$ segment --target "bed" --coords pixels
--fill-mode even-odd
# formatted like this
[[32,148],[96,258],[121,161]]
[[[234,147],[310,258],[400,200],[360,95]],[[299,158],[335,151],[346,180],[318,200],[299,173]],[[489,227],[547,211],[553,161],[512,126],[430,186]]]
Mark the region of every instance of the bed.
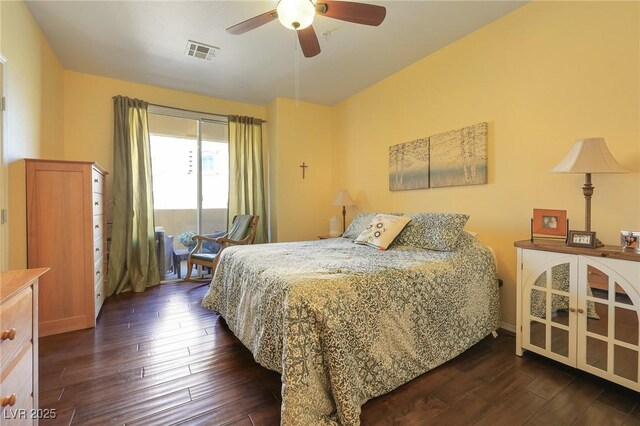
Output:
[[386,393],[453,358],[498,328],[500,315],[495,263],[491,251],[470,234],[462,232],[453,251],[437,251],[399,245],[383,251],[356,244],[348,237],[314,241],[268,244],[228,248],[223,253],[208,292],[203,300],[203,306],[221,314],[230,329],[253,354],[257,363],[282,374],[281,425],[359,424],[360,408],[367,400]]

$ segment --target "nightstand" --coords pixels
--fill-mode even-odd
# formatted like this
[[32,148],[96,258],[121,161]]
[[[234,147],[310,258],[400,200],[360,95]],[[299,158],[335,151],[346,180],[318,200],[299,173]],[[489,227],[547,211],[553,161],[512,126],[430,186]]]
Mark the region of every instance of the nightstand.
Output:
[[325,235],[321,235],[317,237],[318,239],[322,240],[327,239],[338,238],[341,236],[332,237],[334,236]]

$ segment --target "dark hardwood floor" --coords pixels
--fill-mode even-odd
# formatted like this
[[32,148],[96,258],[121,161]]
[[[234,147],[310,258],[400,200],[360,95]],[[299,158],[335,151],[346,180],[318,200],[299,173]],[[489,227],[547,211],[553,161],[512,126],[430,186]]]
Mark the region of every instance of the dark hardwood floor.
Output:
[[[58,415],[55,420],[40,421],[42,425],[59,424],[97,425],[112,424],[168,425],[173,424],[211,425],[279,425],[280,395],[280,375],[255,364],[250,352],[233,336],[219,316],[199,306],[207,287],[191,283],[166,283],[141,294],[126,294],[109,298],[104,306],[96,328],[40,338],[40,408],[55,408]],[[362,425],[466,425],[553,425],[640,425],[640,394],[532,354],[518,357],[514,354],[515,338],[503,331],[496,339],[489,337],[450,362],[385,395],[368,402],[362,409]]]

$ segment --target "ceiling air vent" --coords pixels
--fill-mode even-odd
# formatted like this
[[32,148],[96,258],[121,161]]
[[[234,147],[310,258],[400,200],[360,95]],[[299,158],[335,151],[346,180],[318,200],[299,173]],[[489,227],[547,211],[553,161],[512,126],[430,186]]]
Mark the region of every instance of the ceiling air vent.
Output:
[[220,48],[218,47],[208,45],[195,41],[189,40],[185,52],[186,55],[205,60],[211,62],[213,60],[220,50]]

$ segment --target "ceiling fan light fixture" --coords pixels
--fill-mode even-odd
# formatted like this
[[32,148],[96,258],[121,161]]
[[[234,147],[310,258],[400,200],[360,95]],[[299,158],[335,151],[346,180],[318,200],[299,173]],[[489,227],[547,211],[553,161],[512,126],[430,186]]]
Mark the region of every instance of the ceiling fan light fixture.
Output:
[[288,29],[297,30],[305,29],[312,24],[316,11],[315,4],[310,0],[280,0],[276,9],[279,21]]

